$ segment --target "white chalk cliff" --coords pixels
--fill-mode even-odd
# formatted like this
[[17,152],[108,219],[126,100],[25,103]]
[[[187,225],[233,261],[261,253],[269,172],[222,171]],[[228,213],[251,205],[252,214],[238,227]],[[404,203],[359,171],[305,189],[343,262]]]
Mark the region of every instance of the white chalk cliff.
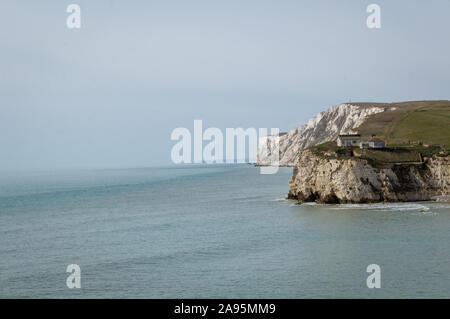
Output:
[[[370,115],[382,112],[388,110],[385,108],[365,105],[363,106],[355,104],[340,104],[320,113],[315,117],[309,120],[307,124],[292,130],[287,133],[279,136],[279,165],[286,166],[294,166],[300,156],[302,150],[312,146],[336,139],[339,134],[344,134],[355,129],[361,125]],[[273,165],[276,157],[270,152],[274,136],[260,137],[258,146],[257,165]]]
[[358,203],[420,201],[430,200],[437,196],[448,195],[450,191],[450,156],[435,156],[428,158],[421,164],[386,164],[381,167],[374,167],[366,160],[355,157],[349,157],[341,158],[322,156],[316,154],[310,150],[304,150],[294,167],[292,178],[289,182],[290,188],[288,198],[298,200],[299,203],[316,201],[322,203]]

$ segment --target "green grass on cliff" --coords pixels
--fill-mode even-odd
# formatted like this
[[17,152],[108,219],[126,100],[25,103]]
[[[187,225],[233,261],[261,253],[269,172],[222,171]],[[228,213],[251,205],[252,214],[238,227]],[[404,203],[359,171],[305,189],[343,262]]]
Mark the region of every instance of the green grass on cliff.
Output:
[[366,149],[341,147],[337,146],[336,142],[327,142],[308,148],[312,153],[323,158],[334,158],[347,159],[351,158],[368,160],[370,164],[376,167],[382,167],[386,164],[413,163],[420,163],[426,158],[434,155],[441,156],[448,156],[449,152],[445,150],[439,145],[414,145],[392,146],[382,149]]
[[426,143],[439,144],[450,148],[450,108],[443,110],[418,110],[410,113],[404,118],[399,121],[396,126],[393,127],[387,138],[391,140],[409,140],[422,141]]
[[421,160],[419,153],[415,149],[402,148],[382,149],[384,150],[374,149],[361,149],[357,148],[359,149],[354,149],[354,155],[364,159],[372,160],[381,163],[403,163],[420,162]]
[[[369,104],[375,106],[384,107],[388,110],[371,116],[357,129],[364,138],[374,134],[382,138],[389,144],[417,144],[421,143],[428,144],[438,144],[450,150],[450,101],[414,101],[413,102],[391,103],[389,104],[381,103]],[[354,103],[360,105],[370,105],[367,103]]]
[[371,107],[375,106],[385,108],[385,112],[372,115],[357,129],[363,140],[374,134],[386,141],[389,146],[385,149],[364,149],[354,148],[353,150],[337,146],[336,141],[328,142],[309,148],[313,153],[319,156],[329,158],[345,158],[354,157],[368,160],[372,165],[381,166],[388,163],[418,163],[425,157],[438,156],[448,156],[450,152],[450,101],[414,101],[398,103],[351,103],[365,107]]

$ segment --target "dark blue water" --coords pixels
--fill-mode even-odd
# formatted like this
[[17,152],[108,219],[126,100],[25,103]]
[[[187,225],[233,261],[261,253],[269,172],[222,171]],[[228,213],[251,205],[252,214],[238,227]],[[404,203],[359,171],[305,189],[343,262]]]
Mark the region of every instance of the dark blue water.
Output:
[[[6,174],[0,175],[0,297],[47,298],[109,297],[150,298],[264,298],[443,297],[450,297],[450,204],[416,203],[362,205],[299,205],[284,199],[292,169],[284,168],[276,175],[260,175],[258,169],[247,165],[233,166],[193,166],[189,167]],[[81,268],[81,289],[68,289],[66,285],[66,266],[77,263]],[[375,263],[381,266],[381,289],[367,289],[367,265]]]

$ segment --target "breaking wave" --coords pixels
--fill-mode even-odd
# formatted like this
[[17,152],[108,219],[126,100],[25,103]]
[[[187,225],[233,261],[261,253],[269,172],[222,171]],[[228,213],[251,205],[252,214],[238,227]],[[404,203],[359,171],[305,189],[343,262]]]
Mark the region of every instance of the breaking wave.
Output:
[[430,207],[427,205],[419,203],[376,203],[372,204],[344,204],[338,205],[331,207],[331,209],[338,210],[366,210],[387,211],[421,211],[426,212],[430,211]]

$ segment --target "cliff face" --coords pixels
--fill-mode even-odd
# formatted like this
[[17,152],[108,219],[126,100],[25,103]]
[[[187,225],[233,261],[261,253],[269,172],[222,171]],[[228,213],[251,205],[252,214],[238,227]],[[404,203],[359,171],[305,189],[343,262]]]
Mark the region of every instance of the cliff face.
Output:
[[293,176],[289,182],[290,188],[288,198],[296,199],[300,202],[307,202],[316,201],[324,203],[365,203],[387,201],[391,202],[404,201],[415,201],[430,200],[432,196],[450,195],[450,156],[444,157],[435,157],[428,159],[422,164],[393,164],[381,167],[373,167],[366,160],[357,158],[329,158],[317,155],[309,150],[304,150],[294,167]]
[[[340,104],[320,113],[315,117],[309,120],[307,124],[292,130],[286,134],[279,137],[279,165],[286,166],[294,166],[302,150],[312,146],[336,139],[339,134],[343,134],[360,126],[366,120],[367,116],[389,110],[386,108],[371,106],[363,106],[351,104]],[[270,154],[270,142],[273,137],[269,136],[260,138],[258,147],[257,162],[258,165],[268,165],[272,164]]]

